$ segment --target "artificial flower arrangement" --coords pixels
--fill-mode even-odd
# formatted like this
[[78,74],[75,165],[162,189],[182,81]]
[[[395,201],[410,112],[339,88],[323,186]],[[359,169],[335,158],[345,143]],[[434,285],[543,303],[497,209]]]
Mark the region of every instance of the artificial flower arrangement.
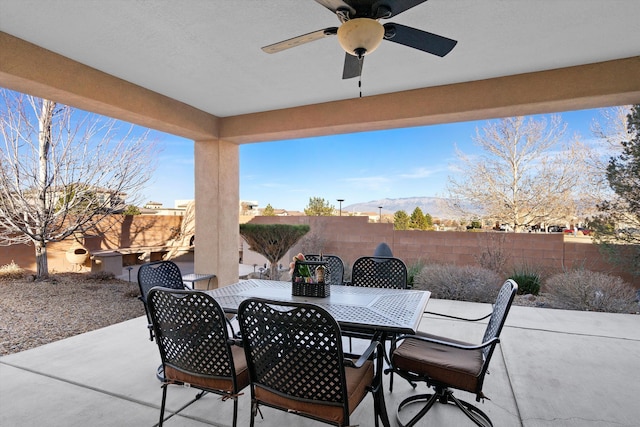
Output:
[[290,264],[290,271],[292,278],[292,296],[328,297],[330,294],[330,284],[325,281],[327,271],[326,262],[322,261],[307,261],[304,254],[300,253],[295,256]]
[[294,278],[295,281],[310,283],[314,282],[313,281],[313,276],[308,264],[300,264],[306,261],[305,256],[301,253],[300,253],[293,257],[293,260],[290,264],[290,273],[293,277],[296,271],[296,265],[297,263],[297,274]]

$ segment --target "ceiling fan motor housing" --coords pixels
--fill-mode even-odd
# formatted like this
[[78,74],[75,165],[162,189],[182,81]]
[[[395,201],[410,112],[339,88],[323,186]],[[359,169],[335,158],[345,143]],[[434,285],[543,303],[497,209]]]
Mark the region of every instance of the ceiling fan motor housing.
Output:
[[379,46],[384,37],[385,31],[384,27],[376,20],[368,18],[355,18],[345,22],[338,28],[337,35],[341,47],[348,53],[359,58],[372,52]]

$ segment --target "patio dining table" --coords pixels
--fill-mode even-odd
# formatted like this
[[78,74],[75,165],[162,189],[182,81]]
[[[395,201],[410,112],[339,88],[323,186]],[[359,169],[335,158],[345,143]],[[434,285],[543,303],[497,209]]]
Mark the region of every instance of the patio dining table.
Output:
[[327,310],[336,320],[343,330],[352,331],[370,332],[382,337],[392,334],[412,334],[416,333],[430,296],[430,292],[417,290],[359,287],[335,285],[331,287],[330,296],[324,297],[292,296],[292,282],[251,279],[208,291],[227,313],[237,313],[238,307],[243,300],[250,298],[262,298],[285,302],[298,302],[313,303]]

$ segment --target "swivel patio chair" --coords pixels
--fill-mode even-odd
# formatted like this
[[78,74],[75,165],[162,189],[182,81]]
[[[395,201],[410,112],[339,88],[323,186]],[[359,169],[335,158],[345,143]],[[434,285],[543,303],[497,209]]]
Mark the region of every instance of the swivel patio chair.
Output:
[[385,426],[389,425],[383,394],[381,377],[382,361],[379,356],[382,348],[380,343],[374,341],[357,361],[345,357],[342,347],[340,327],[332,316],[322,308],[311,304],[282,302],[259,299],[248,299],[239,304],[238,315],[251,381],[251,427],[261,405],[270,407],[337,426],[350,426],[350,417],[369,391],[373,394],[375,423],[378,427],[379,418]]
[[[330,279],[329,283],[332,285],[342,285],[344,281],[344,264],[342,260],[339,256],[333,255],[326,255],[322,254],[322,260],[327,262],[327,265]],[[314,254],[309,255],[305,254],[305,259],[308,261],[320,261],[320,255]]]
[[230,399],[234,401],[233,416],[233,427],[237,425],[238,398],[240,391],[249,384],[249,376],[244,353],[239,340],[235,340],[229,330],[225,315],[222,309],[212,296],[200,291],[180,290],[155,287],[148,292],[148,305],[157,344],[160,352],[164,374],[163,390],[159,426],[163,426],[167,390],[169,385],[187,386],[201,390],[194,399],[182,407],[168,418],[178,413],[199,399],[208,391],[222,396],[222,400]]
[[171,261],[157,261],[141,265],[138,271],[137,276],[140,292],[139,298],[143,303],[147,317],[150,336],[150,340],[153,341],[153,330],[151,326],[151,319],[148,308],[147,299],[147,294],[153,287],[157,286],[174,289],[184,289],[186,288],[182,279],[182,275],[178,266]]
[[[414,426],[437,402],[454,404],[478,426],[492,426],[490,418],[476,406],[454,397],[452,389],[462,390],[475,394],[477,403],[485,398],[482,389],[489,363],[496,346],[500,341],[499,337],[517,290],[517,284],[512,280],[507,280],[501,287],[488,322],[481,344],[476,345],[430,334],[407,335],[398,337],[399,346],[391,352],[391,370],[414,384],[418,382],[424,382],[435,391],[431,394],[421,394],[408,397],[399,404],[397,415],[400,427]],[[425,400],[425,406],[405,425],[400,419],[400,412],[406,405]],[[479,319],[468,319],[474,321]]]

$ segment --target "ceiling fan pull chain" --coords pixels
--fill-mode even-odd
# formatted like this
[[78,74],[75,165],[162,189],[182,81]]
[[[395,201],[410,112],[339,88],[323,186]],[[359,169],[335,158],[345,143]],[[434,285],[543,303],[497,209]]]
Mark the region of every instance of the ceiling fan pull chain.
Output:
[[361,99],[362,97],[362,79],[363,61],[364,57],[363,56],[359,56],[359,76],[358,74],[359,82],[358,81],[359,93]]

